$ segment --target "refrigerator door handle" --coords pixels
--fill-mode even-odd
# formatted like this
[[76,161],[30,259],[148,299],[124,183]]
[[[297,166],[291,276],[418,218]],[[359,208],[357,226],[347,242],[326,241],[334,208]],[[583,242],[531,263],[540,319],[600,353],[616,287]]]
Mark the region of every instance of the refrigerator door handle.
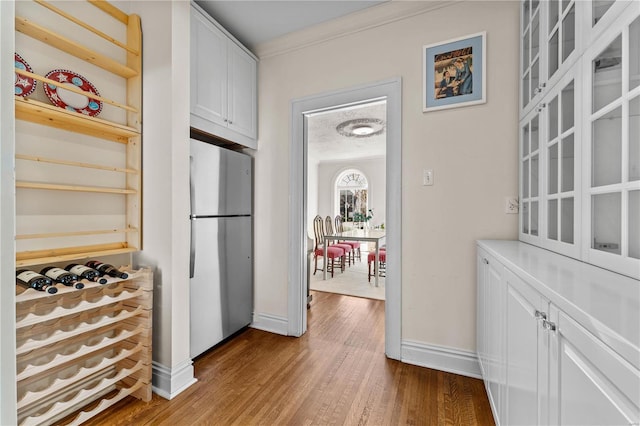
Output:
[[193,167],[194,169],[193,160],[193,156],[190,155],[189,160],[190,158],[190,163],[189,186],[189,193],[190,211],[190,215],[194,215],[195,203],[195,188],[193,180]]
[[194,228],[196,219],[191,217],[190,222],[190,274],[189,278],[194,278],[195,270],[195,257],[196,253],[195,236]]

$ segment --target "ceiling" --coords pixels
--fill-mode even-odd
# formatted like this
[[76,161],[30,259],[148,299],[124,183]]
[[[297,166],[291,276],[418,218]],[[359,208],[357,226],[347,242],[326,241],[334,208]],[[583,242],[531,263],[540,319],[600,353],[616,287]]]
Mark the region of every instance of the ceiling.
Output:
[[358,11],[388,1],[384,0],[284,0],[277,1],[269,0],[196,0],[196,3],[206,11],[228,31],[250,50],[254,50],[257,45],[290,33]]
[[[386,156],[386,101],[382,100],[367,104],[347,107],[307,115],[308,154],[310,158],[319,161],[338,161],[359,158],[372,158]],[[360,119],[370,119],[383,121],[382,132],[378,134],[364,137],[349,137],[341,135],[336,129],[339,125],[350,120],[357,120]]]
[[[386,2],[387,0],[296,0],[274,1],[270,0],[195,0],[199,5],[244,45],[253,51],[259,45],[288,34]],[[381,134],[364,137],[346,137],[338,133],[337,126],[348,120],[365,118],[386,121],[386,103],[384,101],[371,104],[347,107],[308,115],[308,129],[309,157],[319,161],[338,161],[347,159],[380,157],[386,155],[386,123]]]

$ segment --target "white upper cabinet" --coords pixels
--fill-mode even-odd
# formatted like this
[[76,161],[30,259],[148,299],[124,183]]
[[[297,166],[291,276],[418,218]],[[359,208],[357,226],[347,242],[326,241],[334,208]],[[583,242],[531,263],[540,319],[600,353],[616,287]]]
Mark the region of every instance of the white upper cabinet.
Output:
[[192,3],[191,16],[191,78],[190,99],[191,127],[206,133],[255,149],[257,145],[257,59],[243,47],[210,17],[203,12],[198,6]]
[[520,140],[520,196],[521,206],[519,239],[635,278],[640,279],[640,73],[640,1],[536,1],[524,0],[522,10],[522,66]]

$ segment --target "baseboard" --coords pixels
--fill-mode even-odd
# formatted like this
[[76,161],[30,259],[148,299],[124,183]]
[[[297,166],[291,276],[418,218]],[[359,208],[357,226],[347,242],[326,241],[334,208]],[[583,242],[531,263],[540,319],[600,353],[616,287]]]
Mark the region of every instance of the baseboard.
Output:
[[154,361],[152,363],[152,388],[153,392],[166,399],[170,400],[198,381],[194,376],[193,362],[189,359],[175,367],[170,368]]
[[250,327],[264,331],[282,335],[288,335],[288,319],[285,317],[261,313],[254,313],[254,317],[253,322]]
[[401,344],[401,361],[406,363],[439,370],[475,378],[482,378],[480,367],[475,353],[452,348],[412,341],[403,340]]

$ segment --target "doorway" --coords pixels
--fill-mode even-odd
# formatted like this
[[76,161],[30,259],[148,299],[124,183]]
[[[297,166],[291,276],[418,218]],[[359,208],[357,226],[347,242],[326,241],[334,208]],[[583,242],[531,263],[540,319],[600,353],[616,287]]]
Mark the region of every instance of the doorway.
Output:
[[[386,216],[386,100],[382,99],[306,113],[307,169],[307,225],[310,249],[315,249],[316,242],[314,219],[317,215],[325,220],[325,232],[335,229],[339,217],[344,229],[351,232],[358,230],[374,230],[384,232]],[[373,275],[374,263],[369,261],[369,255],[375,253],[375,243],[361,240],[341,242],[340,248],[346,248],[344,267],[324,278],[324,261],[322,256],[310,255],[311,269],[309,276],[309,289],[380,300],[385,300],[385,274]]]
[[292,101],[291,108],[291,129],[289,242],[288,319],[288,335],[301,336],[306,330],[306,306],[307,254],[309,248],[307,238],[308,210],[306,193],[307,181],[307,162],[308,142],[305,138],[307,122],[305,114],[332,108],[367,103],[377,100],[386,100],[386,130],[387,134],[386,153],[386,193],[385,224],[387,250],[396,255],[390,256],[386,264],[385,309],[385,353],[390,358],[397,359],[401,358],[401,217],[401,78],[387,80],[341,90],[312,96]]

